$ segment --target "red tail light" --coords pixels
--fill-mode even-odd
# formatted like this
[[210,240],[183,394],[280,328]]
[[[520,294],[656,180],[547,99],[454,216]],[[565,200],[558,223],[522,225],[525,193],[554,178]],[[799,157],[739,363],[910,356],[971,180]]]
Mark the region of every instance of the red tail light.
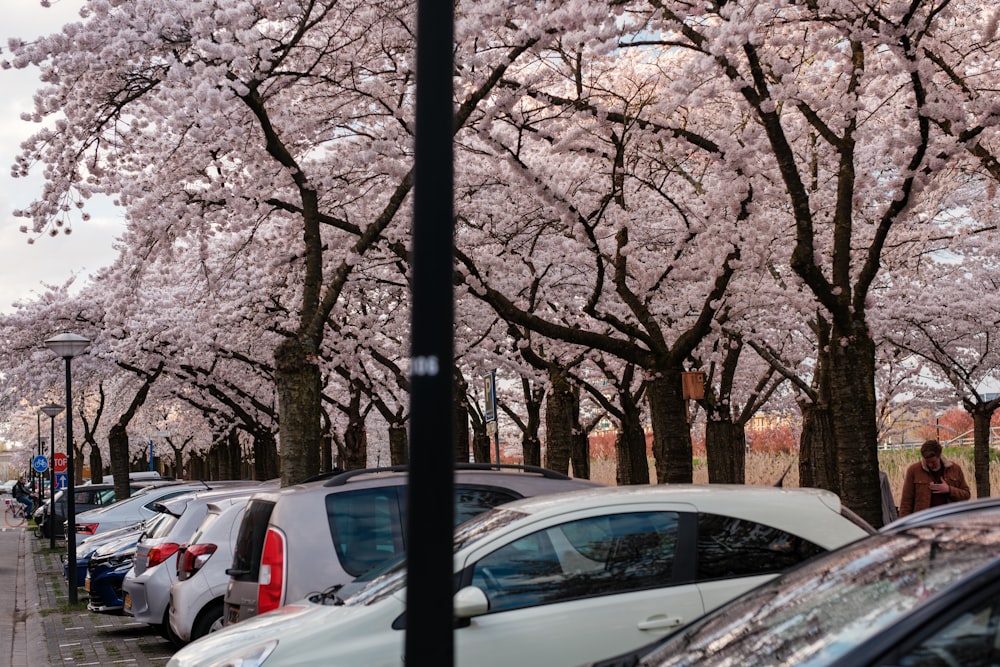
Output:
[[76,532],[82,534],[91,535],[95,534],[99,525],[98,523],[85,523],[81,524],[76,524]]
[[284,592],[285,540],[280,532],[272,528],[268,528],[263,545],[258,585],[258,613],[261,614],[275,609],[281,606]]
[[147,568],[152,567],[161,563],[168,559],[179,550],[180,545],[176,543],[165,543],[152,548],[148,553],[147,558]]
[[213,544],[199,544],[197,543],[186,547],[177,568],[177,575],[179,580],[185,580],[191,577],[208,561],[211,556],[217,549],[217,545]]

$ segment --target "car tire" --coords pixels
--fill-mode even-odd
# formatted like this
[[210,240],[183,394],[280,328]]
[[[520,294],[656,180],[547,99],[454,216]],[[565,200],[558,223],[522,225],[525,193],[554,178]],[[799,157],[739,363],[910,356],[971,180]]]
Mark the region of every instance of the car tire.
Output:
[[222,628],[224,619],[224,609],[223,598],[218,598],[205,606],[199,614],[192,628],[191,637],[191,641],[193,641]]

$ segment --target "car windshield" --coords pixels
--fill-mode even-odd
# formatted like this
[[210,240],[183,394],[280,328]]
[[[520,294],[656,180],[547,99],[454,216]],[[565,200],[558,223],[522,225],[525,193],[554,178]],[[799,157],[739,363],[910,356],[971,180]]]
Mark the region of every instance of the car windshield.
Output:
[[[347,605],[359,605],[370,604],[402,589],[405,585],[406,577],[406,556],[403,552],[344,586],[339,592],[338,597]],[[524,513],[505,509],[493,509],[468,520],[455,529],[454,550],[457,551],[474,540],[485,538],[493,532],[526,515]]]
[[716,667],[768,667],[791,664],[816,667],[827,664],[883,630],[925,600],[997,556],[1000,536],[993,521],[960,527],[930,526],[867,538],[811,562],[748,593],[664,641],[640,663],[646,667],[663,667],[694,664]]

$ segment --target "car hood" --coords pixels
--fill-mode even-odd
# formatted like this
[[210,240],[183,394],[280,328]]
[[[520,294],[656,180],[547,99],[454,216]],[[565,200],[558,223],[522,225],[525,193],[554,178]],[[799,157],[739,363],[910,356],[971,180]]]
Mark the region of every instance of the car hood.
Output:
[[[278,644],[267,664],[326,667],[334,653],[350,663],[353,650],[362,650],[371,658],[370,648],[385,643],[385,634],[394,619],[405,610],[404,591],[371,605],[322,605],[303,600],[224,628],[201,638],[176,652],[168,663],[168,667],[205,667],[221,660],[243,656],[275,640]],[[379,652],[392,656],[388,664],[400,664],[402,658],[404,631],[398,631],[399,647],[383,646]]]

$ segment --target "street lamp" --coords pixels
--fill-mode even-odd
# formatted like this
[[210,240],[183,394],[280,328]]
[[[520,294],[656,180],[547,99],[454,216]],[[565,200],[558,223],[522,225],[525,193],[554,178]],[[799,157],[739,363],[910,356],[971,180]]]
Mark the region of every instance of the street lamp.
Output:
[[55,549],[55,503],[54,499],[55,487],[54,456],[54,418],[64,410],[63,406],[52,403],[41,408],[40,411],[45,414],[50,418],[50,441],[51,451],[49,459],[50,486],[49,493],[48,531],[50,538],[50,549]]
[[76,604],[78,600],[77,575],[74,482],[74,460],[72,440],[72,402],[71,379],[71,360],[83,352],[90,343],[89,339],[70,333],[62,333],[44,341],[45,346],[58,356],[65,360],[65,375],[67,416],[66,420],[67,452],[67,526],[66,531],[69,585],[68,590],[69,604]]

